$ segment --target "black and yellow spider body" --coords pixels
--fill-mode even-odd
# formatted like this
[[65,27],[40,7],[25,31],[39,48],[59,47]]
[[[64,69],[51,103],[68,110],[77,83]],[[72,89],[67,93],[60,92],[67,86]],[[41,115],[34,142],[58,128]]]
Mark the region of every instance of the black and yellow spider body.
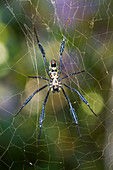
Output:
[[[80,98],[89,108],[95,116],[97,116],[90,106],[86,99],[81,95],[79,91],[74,88],[73,88],[62,82],[60,81],[72,75],[76,75],[80,73],[84,72],[84,70],[82,71],[72,73],[68,74],[65,76],[61,78],[59,78],[62,70],[62,55],[64,50],[66,37],[65,38],[65,33],[60,47],[60,65],[58,69],[58,65],[55,59],[52,59],[49,63],[49,71],[48,68],[47,63],[45,55],[45,52],[43,47],[39,40],[35,27],[33,25],[34,30],[38,45],[40,51],[43,57],[45,64],[46,71],[50,79],[44,78],[46,77],[36,76],[27,76],[30,78],[38,78],[43,79],[49,82],[49,83],[37,90],[27,99],[19,110],[16,114],[15,116],[19,114],[20,112],[24,107],[33,97],[36,94],[45,88],[49,86],[49,88],[47,94],[43,103],[42,111],[40,116],[39,125],[40,129],[39,131],[38,144],[39,142],[41,133],[41,129],[43,122],[43,121],[45,117],[45,106],[47,102],[50,91],[50,89],[53,93],[62,91],[67,101],[70,108],[70,111],[75,122],[78,130],[78,132],[81,138],[82,138],[81,134],[79,129],[77,116],[75,110],[72,106],[70,99],[67,96],[63,87],[64,86],[77,93]],[[67,19],[67,24],[68,26],[69,19]],[[66,34],[67,29],[67,25],[65,31]]]
[[58,65],[55,59],[54,59],[50,61],[49,64],[49,73],[50,77],[52,80],[52,82],[50,84],[51,90],[53,93],[58,92],[60,92],[60,83],[58,81],[58,77],[59,73],[57,72],[59,72],[58,67]]

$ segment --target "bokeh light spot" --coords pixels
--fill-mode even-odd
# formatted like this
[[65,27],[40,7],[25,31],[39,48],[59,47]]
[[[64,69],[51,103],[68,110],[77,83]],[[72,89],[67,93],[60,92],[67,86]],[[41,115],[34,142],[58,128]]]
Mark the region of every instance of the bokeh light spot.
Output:
[[9,58],[8,51],[5,45],[1,42],[0,43],[0,49],[1,53],[0,58],[0,65],[1,65],[7,62],[8,58]]

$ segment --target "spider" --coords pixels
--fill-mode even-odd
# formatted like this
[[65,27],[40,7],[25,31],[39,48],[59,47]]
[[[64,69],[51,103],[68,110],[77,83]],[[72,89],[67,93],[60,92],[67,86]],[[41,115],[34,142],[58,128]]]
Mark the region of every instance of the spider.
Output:
[[35,91],[33,93],[24,103],[15,116],[19,114],[22,109],[29,103],[35,94],[36,94],[45,88],[49,86],[49,88],[47,94],[43,103],[42,111],[40,116],[39,123],[39,129],[38,144],[40,139],[41,133],[41,129],[45,115],[45,106],[47,102],[50,91],[52,91],[54,93],[62,91],[65,97],[70,108],[70,111],[76,124],[77,128],[80,138],[82,138],[78,124],[78,121],[76,113],[74,108],[73,108],[69,98],[67,96],[65,91],[63,87],[64,86],[77,93],[82,101],[86,104],[94,115],[97,116],[90,106],[86,99],[81,95],[79,91],[60,81],[72,75],[76,75],[80,73],[85,72],[84,70],[80,71],[81,72],[76,72],[68,74],[65,76],[61,78],[59,78],[62,70],[62,57],[65,46],[66,36],[65,36],[67,31],[67,27],[69,22],[69,19],[67,19],[67,23],[64,36],[63,35],[63,40],[60,47],[60,68],[59,68],[57,63],[55,59],[53,59],[50,61],[49,62],[49,69],[48,71],[47,63],[45,55],[45,52],[43,47],[39,40],[34,24],[33,27],[36,38],[39,49],[43,57],[45,65],[46,71],[50,79],[44,78],[46,77],[36,76],[27,76],[30,78],[38,78],[43,79],[48,81],[49,83]]

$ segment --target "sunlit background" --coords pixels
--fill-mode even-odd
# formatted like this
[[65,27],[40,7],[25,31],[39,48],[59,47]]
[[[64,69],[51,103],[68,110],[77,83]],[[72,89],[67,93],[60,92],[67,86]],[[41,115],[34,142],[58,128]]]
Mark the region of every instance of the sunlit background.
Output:
[[[10,169],[15,170],[27,169],[64,170],[79,170],[84,169],[88,170],[113,169],[113,117],[113,9],[113,2],[109,0],[26,0],[2,0],[0,3],[0,170]],[[41,138],[38,147],[39,119],[41,113],[43,102],[47,93],[48,87],[37,94],[33,98],[24,108],[18,116],[14,116],[27,98],[36,90],[48,83],[46,80],[32,79],[28,78],[29,75],[34,76],[39,75],[48,78],[45,68],[43,58],[38,48],[35,35],[33,29],[33,23],[35,26],[40,40],[44,47],[48,66],[51,59],[55,59],[60,63],[59,51],[65,30],[66,26],[67,18],[69,18],[69,23],[66,36],[67,37],[65,49],[63,56],[62,77],[69,73],[84,70],[86,71],[80,74],[61,80],[72,87],[77,89],[87,100],[93,110],[98,116],[97,118],[89,109],[86,104],[82,102],[77,94],[71,91],[65,87],[66,93],[75,109],[78,119],[80,130],[83,140],[79,136],[76,125],[71,114],[68,104],[62,92],[56,94],[50,93],[45,109],[45,117],[42,128]]]

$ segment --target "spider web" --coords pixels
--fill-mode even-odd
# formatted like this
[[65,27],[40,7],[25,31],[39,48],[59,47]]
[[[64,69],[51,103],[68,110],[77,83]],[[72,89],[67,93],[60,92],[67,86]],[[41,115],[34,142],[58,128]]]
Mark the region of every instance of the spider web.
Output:
[[[113,91],[113,78],[112,74],[113,62],[113,4],[112,0],[36,0],[17,0],[9,1],[5,0],[0,3],[0,49],[1,53],[0,62],[0,78],[1,76],[0,86],[0,169],[61,169],[79,169],[89,169],[93,170],[102,169],[113,169],[113,137],[112,139],[113,128],[112,124],[113,120]],[[77,72],[85,69],[84,73],[61,80],[72,87],[77,89],[87,100],[91,107],[98,116],[96,118],[86,105],[82,102],[77,94],[65,88],[66,93],[75,109],[78,118],[79,126],[84,142],[79,136],[76,125],[70,112],[68,104],[62,92],[57,94],[50,93],[45,109],[45,117],[42,128],[40,141],[37,148],[39,129],[39,119],[42,108],[43,102],[47,93],[47,88],[38,93],[26,106],[16,118],[14,116],[23,103],[34,91],[47,83],[45,80],[33,79],[28,79],[28,75],[39,75],[48,78],[45,68],[42,56],[38,48],[32,26],[34,24],[36,27],[40,41],[43,45],[46,53],[47,64],[53,58],[57,60],[58,64],[60,60],[59,55],[59,51],[65,30],[67,18],[69,18],[69,23],[66,38],[66,46],[63,55],[63,63],[61,77],[72,72]]]

